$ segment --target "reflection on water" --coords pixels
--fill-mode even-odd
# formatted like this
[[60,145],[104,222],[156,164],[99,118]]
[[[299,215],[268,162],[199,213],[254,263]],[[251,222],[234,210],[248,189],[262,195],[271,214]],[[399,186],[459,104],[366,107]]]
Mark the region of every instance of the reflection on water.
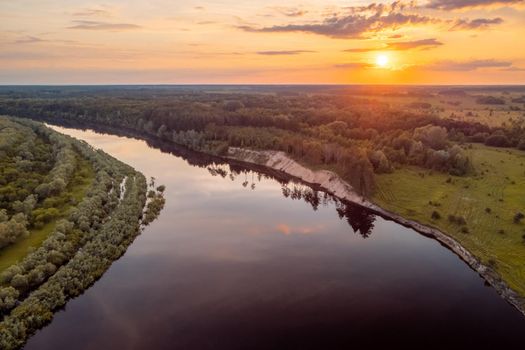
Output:
[[340,349],[359,347],[376,348],[398,348],[409,345],[424,348],[500,348],[521,346],[525,324],[523,317],[497,295],[493,289],[483,285],[483,280],[456,256],[436,242],[360,208],[340,201],[325,193],[256,167],[248,169],[236,163],[227,164],[216,158],[193,154],[169,145],[70,129],[60,129],[102,149],[166,185],[166,205],[158,220],[148,227],[98,282],[81,296],[68,303],[65,310],[57,313],[52,323],[30,339],[26,349]]
[[[374,227],[375,215],[369,210],[361,206],[348,202],[339,199],[326,192],[317,190],[302,183],[288,179],[284,175],[278,176],[276,172],[271,175],[266,169],[261,169],[258,172],[248,169],[243,165],[221,164],[213,163],[205,166],[211,175],[229,179],[233,181],[240,177],[244,179],[242,182],[243,187],[255,190],[257,182],[261,182],[262,178],[269,179],[273,179],[281,184],[281,190],[284,197],[294,200],[302,200],[309,204],[315,212],[321,204],[324,208],[331,205],[335,207],[340,219],[344,219],[348,223],[355,233],[359,233],[364,238],[369,237],[372,233]],[[281,225],[280,231],[287,234],[292,233],[285,225]],[[303,229],[302,233],[311,233],[311,230]],[[266,174],[262,174],[263,170]]]

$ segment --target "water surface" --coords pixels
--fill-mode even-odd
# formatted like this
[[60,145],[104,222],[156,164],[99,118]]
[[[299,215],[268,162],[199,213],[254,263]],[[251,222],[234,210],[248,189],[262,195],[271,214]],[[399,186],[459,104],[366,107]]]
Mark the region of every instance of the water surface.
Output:
[[522,344],[525,320],[458,257],[437,242],[409,229],[353,206],[344,204],[305,186],[226,164],[213,164],[207,159],[163,152],[141,140],[72,129],[56,128],[63,132],[84,140],[136,168],[166,186],[166,206],[160,217],[139,236],[120,260],[116,261],[98,282],[56,314],[53,322],[29,340],[26,349],[340,349],[365,346],[440,348],[444,346],[490,348]]

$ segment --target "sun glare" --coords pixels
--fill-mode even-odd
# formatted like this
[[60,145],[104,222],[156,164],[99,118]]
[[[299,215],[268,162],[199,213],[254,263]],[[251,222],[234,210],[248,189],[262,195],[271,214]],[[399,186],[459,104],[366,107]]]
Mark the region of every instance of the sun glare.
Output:
[[379,67],[383,68],[387,66],[389,62],[388,56],[384,55],[385,54],[381,54],[376,57],[376,65]]

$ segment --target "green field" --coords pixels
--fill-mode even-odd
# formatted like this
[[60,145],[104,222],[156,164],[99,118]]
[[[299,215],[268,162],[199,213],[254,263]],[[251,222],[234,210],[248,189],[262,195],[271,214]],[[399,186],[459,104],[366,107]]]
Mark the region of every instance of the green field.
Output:
[[[424,224],[438,228],[456,239],[485,264],[492,266],[508,284],[522,295],[525,295],[525,221],[516,224],[513,217],[519,212],[525,213],[525,152],[505,149],[491,148],[474,144],[468,151],[473,162],[475,171],[471,176],[455,177],[445,174],[409,167],[397,170],[392,174],[377,175],[378,188],[372,199],[383,208]],[[466,224],[450,222],[449,215],[465,218]],[[440,218],[432,218],[433,211],[439,213]]]
[[53,231],[58,220],[67,217],[70,208],[72,207],[71,202],[76,203],[80,202],[85,195],[94,178],[94,171],[90,163],[82,157],[78,155],[77,160],[78,166],[73,178],[67,188],[67,192],[61,195],[69,197],[70,202],[58,208],[61,214],[54,220],[37,229],[36,228],[30,229],[30,235],[0,250],[0,272],[24,258],[31,250],[39,247],[42,243]]
[[[512,120],[525,120],[525,107],[522,103],[512,102],[513,99],[521,97],[521,93],[515,93],[503,94],[499,91],[490,91],[483,93],[470,92],[470,94],[465,96],[441,96],[437,95],[427,96],[375,96],[371,97],[367,96],[361,96],[364,98],[371,98],[380,102],[387,103],[391,106],[397,108],[407,108],[413,112],[417,113],[422,112],[431,112],[442,118],[450,118],[455,120],[473,123],[479,123],[493,127],[500,127],[505,124],[510,125]],[[476,98],[483,95],[488,95],[504,99],[506,104],[500,105],[490,105],[477,103]],[[428,109],[421,109],[410,107],[411,103],[427,103],[432,106]]]

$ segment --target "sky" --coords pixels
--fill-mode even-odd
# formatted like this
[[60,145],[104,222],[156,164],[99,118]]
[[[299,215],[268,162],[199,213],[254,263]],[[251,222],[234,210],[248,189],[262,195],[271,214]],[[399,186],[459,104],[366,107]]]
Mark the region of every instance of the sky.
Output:
[[372,1],[348,0],[301,1],[211,0],[88,1],[78,0],[0,0],[0,84],[274,84],[525,84],[525,0],[468,0]]

